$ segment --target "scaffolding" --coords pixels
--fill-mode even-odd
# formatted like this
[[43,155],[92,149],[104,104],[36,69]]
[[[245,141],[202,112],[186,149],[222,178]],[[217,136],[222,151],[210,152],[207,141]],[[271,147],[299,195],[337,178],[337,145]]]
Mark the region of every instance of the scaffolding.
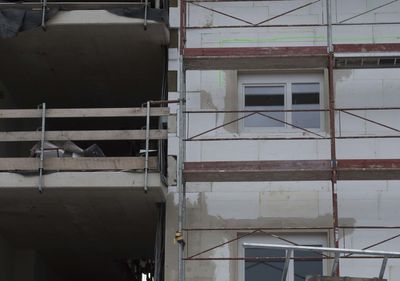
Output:
[[[388,180],[399,179],[400,159],[337,159],[336,140],[340,139],[387,138],[399,138],[399,129],[356,113],[360,111],[391,111],[400,109],[396,107],[344,108],[337,108],[335,104],[335,93],[333,75],[334,69],[375,68],[398,68],[400,64],[400,43],[360,44],[335,44],[332,33],[333,28],[341,26],[359,26],[400,25],[399,21],[375,22],[348,22],[351,20],[397,2],[398,0],[388,2],[337,22],[332,23],[331,0],[318,0],[309,2],[259,22],[254,22],[205,5],[209,3],[233,3],[242,1],[226,0],[180,0],[180,105],[178,110],[179,124],[178,187],[179,197],[179,225],[177,233],[179,245],[179,281],[185,281],[185,262],[196,260],[246,260],[246,257],[212,258],[201,258],[200,255],[249,235],[271,231],[294,230],[301,231],[314,229],[331,231],[335,248],[339,248],[339,232],[350,228],[369,229],[400,229],[400,226],[356,226],[352,227],[339,225],[337,189],[337,180]],[[284,180],[304,181],[317,180],[331,181],[332,225],[315,228],[200,228],[185,228],[186,196],[185,182],[244,181],[281,181]],[[286,69],[290,63],[290,69],[308,69],[323,68],[327,69],[328,85],[328,107],[320,110],[219,110],[207,111],[185,110],[186,93],[186,70],[236,70],[242,67],[248,70],[257,69]],[[185,142],[201,141],[254,140],[317,140],[329,140],[330,144],[330,159],[323,160],[253,161],[185,162]],[[272,28],[296,28],[299,27],[320,27],[326,29],[326,46],[266,47],[251,47],[187,48],[187,30],[217,29]],[[305,137],[260,137],[256,138],[236,137],[206,137],[208,133],[255,115],[262,116],[295,128],[310,135]],[[248,231],[243,235],[185,258],[185,244],[182,232],[205,231],[216,230]],[[288,112],[313,111],[327,113],[329,128],[329,133],[322,135],[275,118],[269,114],[276,112]],[[273,20],[317,3],[325,3],[326,21],[319,24],[312,23],[300,24],[268,24]],[[232,113],[243,115],[231,121],[191,136],[187,135],[188,117],[193,114]],[[341,128],[341,118],[343,114],[387,129],[391,133],[378,135],[343,135]],[[187,19],[188,9],[191,5],[236,21],[237,25],[189,25]],[[400,234],[367,246],[363,251],[399,237]],[[340,276],[339,265],[336,261],[332,274]],[[342,258],[361,258],[347,255]],[[386,258],[381,267],[386,266]],[[381,270],[379,277],[384,278]],[[295,242],[285,240],[291,244]]]

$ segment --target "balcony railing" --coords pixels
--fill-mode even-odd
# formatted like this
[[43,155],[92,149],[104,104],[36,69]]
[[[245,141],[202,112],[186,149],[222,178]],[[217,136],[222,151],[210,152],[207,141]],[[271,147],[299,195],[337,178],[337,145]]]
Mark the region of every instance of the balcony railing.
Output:
[[[41,169],[48,171],[83,171],[106,170],[142,170],[146,168],[152,170],[159,170],[158,157],[148,157],[148,162],[146,167],[146,157],[142,156],[116,157],[43,157],[44,141],[88,141],[147,140],[163,140],[167,139],[167,129],[150,129],[149,117],[155,117],[168,116],[170,110],[166,107],[142,108],[81,108],[59,109],[47,109],[45,107],[38,109],[0,109],[0,119],[41,119],[42,125],[41,130],[35,131],[0,131],[0,142],[40,142],[39,148],[41,156],[36,158],[28,157],[14,157],[0,158],[0,171],[36,171]],[[46,131],[46,120],[53,118],[63,119],[70,118],[117,118],[120,117],[141,117],[147,120],[145,128],[137,130],[56,130]],[[144,150],[144,155],[148,154],[148,148]]]

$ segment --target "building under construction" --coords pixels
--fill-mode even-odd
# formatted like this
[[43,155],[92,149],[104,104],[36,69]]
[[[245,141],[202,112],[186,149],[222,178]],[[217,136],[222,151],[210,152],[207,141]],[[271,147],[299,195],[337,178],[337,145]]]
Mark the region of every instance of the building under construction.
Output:
[[0,281],[87,280],[180,280],[272,281],[339,280],[343,277],[397,280],[400,276],[400,226],[398,206],[400,199],[400,125],[400,0],[201,0],[117,2],[3,2],[0,7]]

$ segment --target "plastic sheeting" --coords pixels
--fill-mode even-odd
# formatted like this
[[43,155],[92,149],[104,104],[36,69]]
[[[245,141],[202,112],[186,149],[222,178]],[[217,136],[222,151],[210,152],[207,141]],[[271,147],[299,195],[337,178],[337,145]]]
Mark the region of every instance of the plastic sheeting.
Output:
[[[118,8],[107,10],[110,12],[117,15],[127,17],[144,19],[145,10],[144,6],[143,8]],[[168,11],[165,9],[161,9],[149,8],[147,12],[147,19],[155,21],[160,22],[168,23]]]
[[[5,9],[0,11],[0,38],[9,38],[14,37],[20,32],[31,29],[36,28],[41,26],[42,18],[42,11],[37,11],[18,9]],[[46,21],[54,15],[58,10],[52,9],[46,13]]]
[[[11,38],[16,36],[20,32],[39,27],[41,26],[42,18],[42,13],[40,10],[36,11],[20,9],[4,9],[0,11],[0,38]],[[142,8],[118,8],[107,10],[110,12],[117,15],[126,17],[143,19],[145,11],[144,7]],[[149,8],[147,12],[147,19],[159,22],[168,23],[168,13],[166,9],[161,9]],[[45,22],[57,13],[58,9],[50,9],[46,14]],[[0,0],[0,2],[6,2],[1,0]]]

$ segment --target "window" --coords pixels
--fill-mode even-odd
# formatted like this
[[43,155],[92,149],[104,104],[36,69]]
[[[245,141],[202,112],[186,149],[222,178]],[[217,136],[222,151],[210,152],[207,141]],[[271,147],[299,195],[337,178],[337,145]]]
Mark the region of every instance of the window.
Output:
[[[322,75],[315,74],[283,75],[256,75],[247,74],[239,76],[239,84],[241,91],[242,108],[247,111],[271,111],[269,112],[260,112],[243,119],[242,125],[243,129],[250,131],[256,128],[270,128],[283,130],[292,129],[302,130],[299,128],[312,129],[321,129],[323,122],[323,112],[317,111],[295,111],[298,110],[318,110],[322,108]],[[244,116],[250,114],[250,113],[243,113]]]
[[[244,86],[244,90],[245,110],[283,110],[285,107],[285,85],[246,85]],[[267,114],[275,119],[270,118],[260,115],[254,115],[244,119],[245,127],[283,127],[284,123],[277,121],[278,120],[284,121],[285,117],[284,118],[285,112],[272,112]]]
[[[292,110],[299,110],[320,109],[320,83],[292,83],[291,87],[292,89]],[[292,112],[292,123],[296,126],[304,128],[320,128],[320,112]]]
[[[242,262],[239,268],[239,281],[281,281],[284,265],[284,261],[278,260],[247,260]],[[307,258],[303,260],[299,259],[290,259],[289,266],[287,273],[287,281],[304,281],[308,275],[323,275],[324,264],[321,254],[317,253],[295,250],[292,257]],[[285,257],[285,251],[278,249],[269,249],[257,247],[244,247],[242,243],[249,243],[288,244],[288,243],[273,237],[266,235],[259,235],[252,237],[247,237],[239,240],[239,255],[249,258],[264,257]],[[326,246],[326,237],[322,234],[308,233],[306,234],[291,234],[283,235],[279,234],[280,237],[293,242],[299,245],[310,246],[315,246],[319,247]]]

